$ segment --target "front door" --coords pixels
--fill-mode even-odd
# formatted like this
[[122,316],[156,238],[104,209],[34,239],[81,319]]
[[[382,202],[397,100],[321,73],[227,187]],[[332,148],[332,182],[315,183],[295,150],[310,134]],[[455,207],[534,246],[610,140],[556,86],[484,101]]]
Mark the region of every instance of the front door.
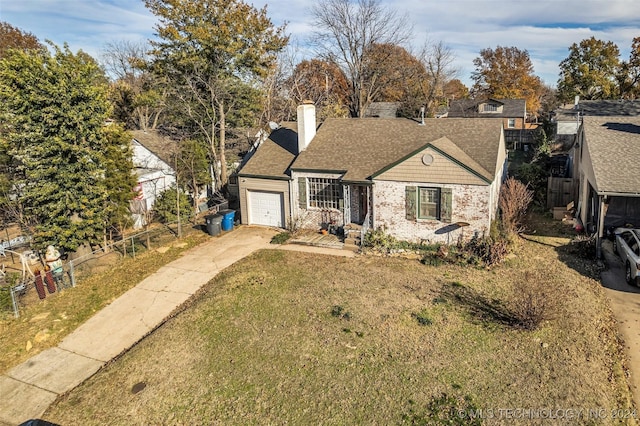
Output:
[[368,195],[367,186],[359,185],[355,185],[350,187],[350,198],[351,222],[354,223],[361,224],[363,223],[368,212]]

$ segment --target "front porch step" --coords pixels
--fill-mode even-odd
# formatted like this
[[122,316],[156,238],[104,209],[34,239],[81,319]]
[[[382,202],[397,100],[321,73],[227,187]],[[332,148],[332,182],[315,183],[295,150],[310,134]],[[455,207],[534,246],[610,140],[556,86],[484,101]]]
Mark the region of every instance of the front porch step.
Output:
[[344,235],[345,239],[353,238],[357,238],[359,239],[361,235],[362,226],[357,224],[352,223],[345,226],[344,227]]
[[357,237],[349,237],[345,238],[344,243],[346,245],[352,245],[359,246],[360,244],[360,238],[359,236]]

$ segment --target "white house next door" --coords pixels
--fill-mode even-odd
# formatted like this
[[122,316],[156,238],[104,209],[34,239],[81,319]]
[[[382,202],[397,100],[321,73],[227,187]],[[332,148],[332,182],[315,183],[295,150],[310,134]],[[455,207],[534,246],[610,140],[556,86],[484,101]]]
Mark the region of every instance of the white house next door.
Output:
[[249,224],[253,224],[278,227],[284,227],[283,216],[283,194],[278,192],[248,191],[249,217]]

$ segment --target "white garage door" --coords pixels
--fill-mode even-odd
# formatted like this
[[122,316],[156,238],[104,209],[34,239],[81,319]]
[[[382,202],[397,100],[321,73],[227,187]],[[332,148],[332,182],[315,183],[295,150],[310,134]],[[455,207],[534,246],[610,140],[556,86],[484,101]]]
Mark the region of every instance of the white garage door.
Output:
[[284,227],[283,218],[283,194],[276,192],[248,191],[248,201],[250,214],[249,219],[249,224],[254,224],[280,227]]

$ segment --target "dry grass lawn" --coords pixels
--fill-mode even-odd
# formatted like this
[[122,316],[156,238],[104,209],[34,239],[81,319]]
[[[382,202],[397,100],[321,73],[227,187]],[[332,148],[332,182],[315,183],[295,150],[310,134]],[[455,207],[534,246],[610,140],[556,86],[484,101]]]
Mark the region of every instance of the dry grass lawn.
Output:
[[[123,258],[102,273],[85,274],[79,278],[77,287],[52,294],[40,302],[34,288],[30,289],[21,301],[20,318],[15,318],[7,313],[0,317],[0,373],[4,372],[42,351],[55,346],[71,332],[98,311],[167,263],[179,257],[181,253],[209,238],[205,233],[188,230],[186,237],[179,241],[173,238],[163,242],[162,251],[154,250],[140,254],[135,258]],[[115,253],[112,258],[117,259]]]
[[[599,282],[589,277],[588,262],[575,257],[565,245],[569,240],[536,236],[538,242],[521,240],[513,257],[492,270],[448,265],[436,267],[424,265],[414,259],[371,256],[344,258],[265,249],[228,268],[205,287],[184,310],[127,353],[51,406],[43,418],[62,425],[209,424],[439,424],[437,418],[450,416],[461,424],[470,424],[469,414],[480,414],[484,424],[532,424],[519,413],[499,410],[530,409],[544,417],[550,408],[575,415],[567,424],[635,424],[611,419],[610,409],[631,409],[631,400],[615,325]],[[527,300],[522,294],[541,294],[546,308],[545,319],[537,330],[526,331],[514,321],[517,305]],[[605,409],[597,419],[588,410]],[[543,424],[564,423],[552,419]]]

